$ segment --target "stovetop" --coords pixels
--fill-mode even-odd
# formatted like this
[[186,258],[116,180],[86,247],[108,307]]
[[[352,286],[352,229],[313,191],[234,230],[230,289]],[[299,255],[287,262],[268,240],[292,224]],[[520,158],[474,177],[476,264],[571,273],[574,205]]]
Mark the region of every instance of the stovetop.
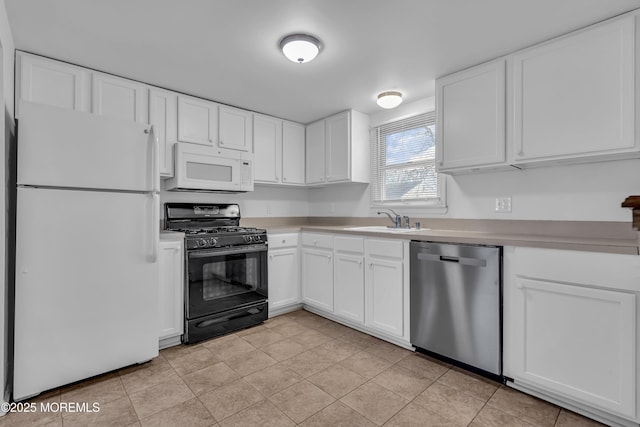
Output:
[[240,212],[238,204],[219,204],[165,203],[165,210],[166,230],[185,232],[186,250],[216,248],[246,245],[267,245],[267,230],[250,227],[243,227],[239,226],[240,218]]

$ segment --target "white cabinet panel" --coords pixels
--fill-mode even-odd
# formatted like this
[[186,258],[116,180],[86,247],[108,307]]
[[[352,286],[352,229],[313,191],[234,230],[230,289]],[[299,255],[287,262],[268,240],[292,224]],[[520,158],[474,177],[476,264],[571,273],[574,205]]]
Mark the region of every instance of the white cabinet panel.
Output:
[[306,130],[306,184],[321,184],[325,182],[325,121],[323,120],[307,125]]
[[252,143],[253,137],[253,133],[252,113],[249,111],[221,105],[219,108],[219,147],[224,148],[248,152],[253,152]]
[[300,288],[299,283],[300,279],[299,268],[299,253],[298,248],[287,248],[283,249],[269,250],[269,308],[270,312],[280,308],[300,303]]
[[505,94],[506,83],[505,76],[505,60],[499,60],[448,76],[437,81],[437,111],[436,139],[437,165],[439,171],[464,170],[505,164],[506,156],[505,105],[506,101]]
[[403,262],[399,260],[390,260],[367,257],[367,266],[365,280],[366,284],[365,321],[368,326],[399,337],[404,336],[404,309]]
[[141,123],[148,123],[148,113],[147,88],[144,84],[106,74],[98,73],[94,72],[92,78],[92,113]]
[[334,310],[335,314],[355,322],[364,323],[364,255],[337,253],[334,258]]
[[302,268],[303,298],[303,302],[321,309],[331,312],[333,311],[333,261],[331,250],[315,249],[303,247],[302,252]]
[[183,275],[183,240],[160,240],[159,253],[159,266],[160,270],[159,285],[159,340],[182,335],[184,328],[183,299],[184,292]]
[[348,112],[344,112],[327,118],[325,123],[326,159],[326,178],[327,182],[343,181],[350,179],[351,165],[351,154],[350,145],[351,143],[350,130],[351,125],[350,120],[350,116]]
[[635,416],[635,366],[636,342],[635,329],[636,317],[635,294],[568,285],[538,280],[518,279],[515,285],[517,289],[515,299],[516,309],[523,313],[516,318],[515,350],[517,361],[514,367],[515,376],[555,391],[570,395],[587,403],[625,415]]
[[305,126],[298,123],[287,121],[283,121],[282,128],[282,183],[289,185],[305,185]]
[[272,117],[256,114],[254,116],[254,148],[255,158],[259,160],[255,164],[255,181],[261,183],[272,183],[276,184],[281,183],[282,179],[281,173],[282,167],[282,120]]
[[635,68],[635,17],[629,16],[624,18],[578,32],[516,54],[513,58],[514,105],[514,142],[515,158],[517,162],[582,157],[618,152],[638,148],[634,133],[635,119],[635,83],[637,72]]
[[90,78],[90,71],[79,67],[21,52],[16,52],[16,118],[19,118],[19,100],[22,100],[75,110],[88,112],[91,95]]
[[504,374],[514,379],[514,387],[534,392],[564,404],[594,413],[606,420],[619,421],[618,416],[635,422],[639,420],[637,391],[640,375],[636,366],[640,342],[637,305],[640,294],[640,260],[639,256],[562,250],[504,247]]
[[155,88],[149,88],[149,123],[153,125],[159,144],[159,165],[160,175],[169,177],[173,176],[173,147],[177,140],[177,93]]
[[180,141],[210,146],[214,146],[214,141],[217,141],[218,131],[218,104],[213,102],[191,97],[183,96],[178,96],[178,140]]
[[271,316],[276,311],[286,307],[296,305],[301,302],[300,291],[300,258],[298,246],[298,233],[287,233],[285,234],[269,234],[268,238],[269,242],[269,261],[268,270],[269,276],[268,280],[269,286],[269,312]]

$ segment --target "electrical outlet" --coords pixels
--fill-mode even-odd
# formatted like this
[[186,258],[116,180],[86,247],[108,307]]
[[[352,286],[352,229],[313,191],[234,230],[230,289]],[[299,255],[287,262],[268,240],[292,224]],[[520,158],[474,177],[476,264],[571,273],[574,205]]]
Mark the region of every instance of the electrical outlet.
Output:
[[271,215],[272,213],[272,209],[270,204],[266,204],[266,213],[267,215]]
[[512,202],[511,197],[499,197],[495,199],[495,206],[494,211],[497,213],[510,213],[512,210]]
[[332,203],[330,205],[330,213],[333,213],[331,214],[335,213],[335,205],[336,204]]

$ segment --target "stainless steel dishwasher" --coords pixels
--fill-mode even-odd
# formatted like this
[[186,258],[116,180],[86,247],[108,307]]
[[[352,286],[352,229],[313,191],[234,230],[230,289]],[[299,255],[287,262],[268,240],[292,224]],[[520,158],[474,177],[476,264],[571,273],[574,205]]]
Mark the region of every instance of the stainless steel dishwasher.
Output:
[[478,246],[411,241],[410,246],[410,336],[412,344],[420,351],[443,358],[495,379],[502,380],[502,341],[501,324],[502,312],[501,247]]

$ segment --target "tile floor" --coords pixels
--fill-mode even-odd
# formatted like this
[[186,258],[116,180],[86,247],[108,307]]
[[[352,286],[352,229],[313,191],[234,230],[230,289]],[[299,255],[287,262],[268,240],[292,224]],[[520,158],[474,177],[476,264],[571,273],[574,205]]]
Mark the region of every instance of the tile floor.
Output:
[[553,426],[595,426],[599,424],[545,402],[356,331],[305,311],[301,310],[268,320],[263,325],[191,346],[179,346],[163,350],[157,358],[145,364],[127,368],[40,395],[31,402],[99,402],[100,412],[94,413],[12,413],[0,418],[0,426],[81,426],[94,425],[117,426],[324,426]]

